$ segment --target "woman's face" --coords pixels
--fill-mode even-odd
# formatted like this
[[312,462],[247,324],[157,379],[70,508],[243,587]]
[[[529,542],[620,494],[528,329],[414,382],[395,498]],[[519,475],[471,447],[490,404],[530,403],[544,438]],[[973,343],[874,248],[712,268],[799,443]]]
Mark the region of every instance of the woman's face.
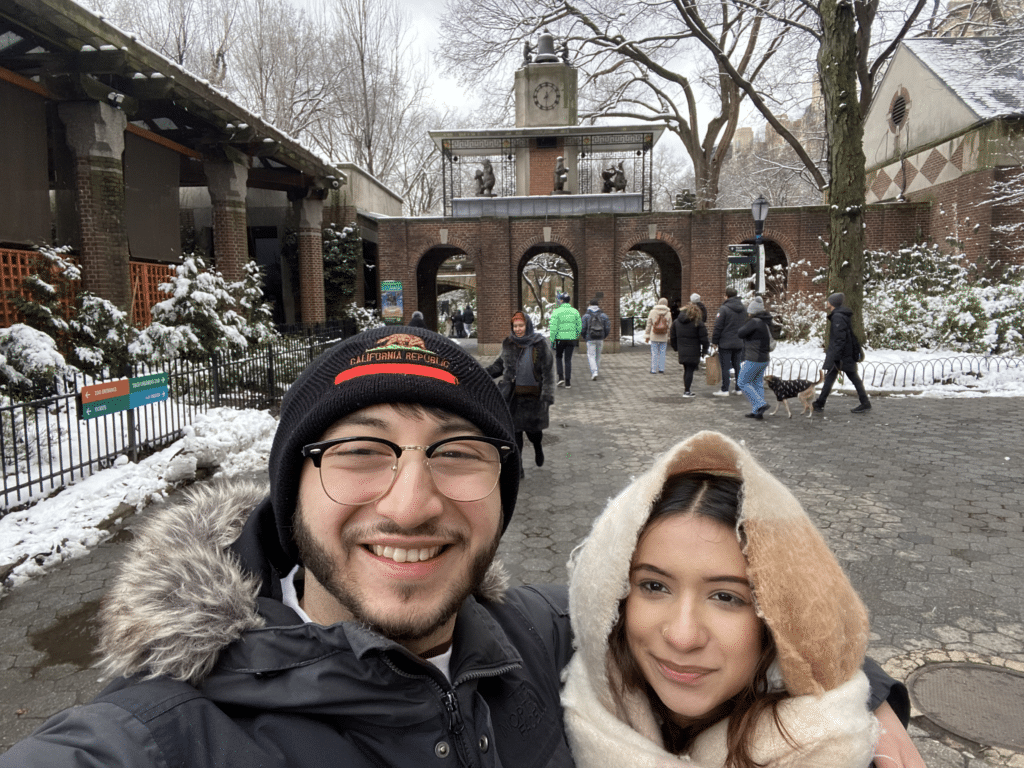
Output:
[[745,560],[733,529],[715,520],[695,514],[678,514],[661,519],[647,530],[634,553],[630,575],[630,589],[624,610],[627,644],[645,678],[681,727],[708,714],[743,690],[753,680],[762,650],[762,625],[755,613]]
[[522,320],[517,319],[512,322],[512,326],[513,332],[516,337],[523,337],[525,333],[526,329],[526,323]]

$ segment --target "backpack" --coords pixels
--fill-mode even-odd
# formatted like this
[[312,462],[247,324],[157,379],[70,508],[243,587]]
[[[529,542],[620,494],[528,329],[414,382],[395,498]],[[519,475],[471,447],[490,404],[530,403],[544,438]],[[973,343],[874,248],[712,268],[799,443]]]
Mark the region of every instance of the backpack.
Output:
[[777,341],[772,332],[771,324],[765,323],[769,336],[769,351],[774,351],[777,345]]
[[604,328],[599,315],[591,312],[588,334],[588,340],[602,340],[604,337]]
[[668,315],[664,313],[660,313],[658,317],[654,322],[652,328],[652,333],[662,334],[667,333],[669,329]]

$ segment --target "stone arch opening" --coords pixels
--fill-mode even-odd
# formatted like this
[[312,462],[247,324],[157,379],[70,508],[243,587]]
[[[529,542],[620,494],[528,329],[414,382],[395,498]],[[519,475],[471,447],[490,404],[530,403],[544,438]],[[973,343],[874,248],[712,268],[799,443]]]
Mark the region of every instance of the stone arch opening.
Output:
[[[683,303],[683,271],[680,256],[672,246],[660,240],[645,240],[634,244],[620,261],[620,309],[623,317],[644,315],[662,297],[668,298],[670,304]],[[654,275],[649,272],[653,265]]]
[[446,300],[450,309],[452,302],[467,303],[459,291],[468,291],[470,296],[475,296],[476,288],[476,272],[474,260],[460,247],[448,245],[439,245],[431,248],[425,252],[418,263],[416,272],[417,286],[416,307],[423,314],[426,327],[435,331],[444,332],[448,329],[440,328],[440,322],[447,319],[440,317],[440,310]]
[[549,314],[549,308],[556,303],[555,294],[561,292],[570,294],[572,305],[579,308],[579,269],[575,258],[566,247],[553,243],[543,243],[532,246],[526,250],[520,259],[517,270],[518,284],[517,306],[525,308],[529,305],[539,306],[541,319],[540,327],[546,327],[546,319]]

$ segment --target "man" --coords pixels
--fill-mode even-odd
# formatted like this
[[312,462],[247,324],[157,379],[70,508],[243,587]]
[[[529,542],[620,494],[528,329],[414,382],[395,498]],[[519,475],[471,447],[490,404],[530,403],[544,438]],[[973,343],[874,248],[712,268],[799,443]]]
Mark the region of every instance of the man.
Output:
[[610,322],[606,314],[601,311],[597,300],[593,299],[582,319],[582,334],[587,344],[588,363],[592,376],[592,380],[596,380],[599,374],[600,362],[604,339],[610,334]]
[[579,311],[571,305],[569,293],[562,293],[558,295],[560,304],[551,314],[549,325],[549,333],[552,345],[555,351],[557,382],[557,387],[571,388],[572,356],[577,345],[582,328],[582,320]]
[[857,370],[860,354],[860,345],[854,333],[852,321],[853,311],[844,305],[845,297],[843,293],[834,293],[827,298],[826,305],[830,326],[829,342],[823,367],[825,376],[820,393],[813,405],[814,412],[822,412],[833,385],[840,372],[844,373],[854,385],[859,398],[859,405],[850,410],[853,414],[861,414],[871,410],[872,406]]
[[[559,703],[560,672],[572,653],[564,586],[505,588],[503,572],[491,559],[516,505],[520,459],[514,448],[511,417],[489,375],[456,344],[425,329],[376,328],[338,344],[311,364],[286,394],[270,457],[270,496],[253,484],[197,491],[191,504],[161,512],[139,536],[101,615],[101,663],[114,682],[90,704],[61,712],[0,758],[0,768],[138,768],[158,766],[257,768],[476,766],[483,768],[572,768]],[[888,703],[877,711],[898,742],[878,746],[889,756],[917,754]],[[881,674],[879,694],[908,707],[905,689]],[[924,768],[911,760],[895,764]]]
[[739,373],[743,360],[744,344],[736,332],[748,321],[746,309],[735,288],[730,287],[725,290],[726,299],[718,311],[712,335],[712,344],[719,349],[722,374],[721,389],[712,394],[716,396],[728,396],[730,388],[730,368],[734,373],[734,385],[733,394],[740,395],[738,381]]

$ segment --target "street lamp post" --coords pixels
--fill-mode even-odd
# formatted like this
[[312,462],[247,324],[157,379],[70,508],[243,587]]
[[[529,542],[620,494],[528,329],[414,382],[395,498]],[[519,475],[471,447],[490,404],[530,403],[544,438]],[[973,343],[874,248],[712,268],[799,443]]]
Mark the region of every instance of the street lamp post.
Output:
[[764,223],[770,206],[768,201],[763,195],[759,195],[752,203],[751,210],[755,225],[755,241],[758,251],[758,267],[756,292],[762,295],[765,291],[765,258],[763,238]]

